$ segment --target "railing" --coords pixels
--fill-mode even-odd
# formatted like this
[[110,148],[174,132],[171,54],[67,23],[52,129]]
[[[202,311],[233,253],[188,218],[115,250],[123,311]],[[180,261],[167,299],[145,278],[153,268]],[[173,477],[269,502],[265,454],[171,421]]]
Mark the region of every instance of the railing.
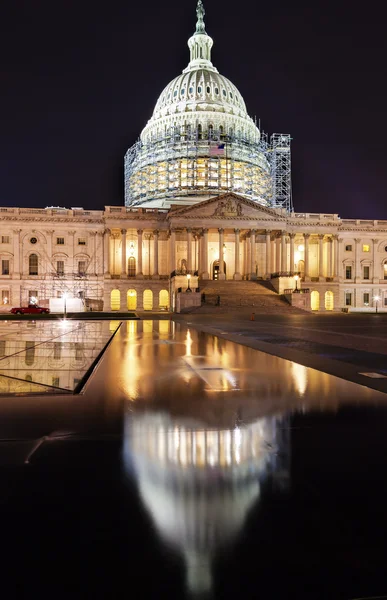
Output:
[[280,271],[271,274],[271,279],[282,277],[292,277],[296,276],[301,277],[301,272],[289,271]]
[[310,289],[309,288],[297,289],[287,288],[289,289],[284,289],[284,295],[297,294],[303,294],[310,293]]
[[185,276],[189,275],[198,276],[198,271],[188,270],[181,270],[175,269],[177,270],[172,271],[170,275],[171,278],[178,276]]

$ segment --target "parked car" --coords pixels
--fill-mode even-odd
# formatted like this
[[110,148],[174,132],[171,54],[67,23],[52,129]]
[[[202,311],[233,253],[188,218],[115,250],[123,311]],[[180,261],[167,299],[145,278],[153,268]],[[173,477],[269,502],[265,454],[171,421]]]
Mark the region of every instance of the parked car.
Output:
[[26,307],[19,307],[13,308],[9,311],[13,314],[47,314],[51,312],[48,308],[44,308],[39,306],[35,304],[30,304]]

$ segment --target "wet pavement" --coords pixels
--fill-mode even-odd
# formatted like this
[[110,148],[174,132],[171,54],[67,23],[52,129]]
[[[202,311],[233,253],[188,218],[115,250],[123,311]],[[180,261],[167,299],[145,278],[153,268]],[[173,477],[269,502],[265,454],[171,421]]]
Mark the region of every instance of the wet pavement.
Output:
[[[219,337],[168,321],[123,321],[79,394],[12,395],[0,397],[0,474],[2,486],[0,519],[3,549],[3,597],[96,599],[132,596],[139,598],[238,598],[348,600],[387,594],[387,520],[387,394]],[[107,324],[111,336],[118,323]]]

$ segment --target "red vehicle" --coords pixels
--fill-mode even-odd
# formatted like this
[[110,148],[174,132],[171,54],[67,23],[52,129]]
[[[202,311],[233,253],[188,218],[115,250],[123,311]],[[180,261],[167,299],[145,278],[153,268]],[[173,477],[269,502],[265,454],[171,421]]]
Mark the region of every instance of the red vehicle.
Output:
[[13,308],[9,311],[13,314],[47,314],[51,312],[48,308],[44,308],[39,306],[35,304],[30,304],[26,307],[21,307]]

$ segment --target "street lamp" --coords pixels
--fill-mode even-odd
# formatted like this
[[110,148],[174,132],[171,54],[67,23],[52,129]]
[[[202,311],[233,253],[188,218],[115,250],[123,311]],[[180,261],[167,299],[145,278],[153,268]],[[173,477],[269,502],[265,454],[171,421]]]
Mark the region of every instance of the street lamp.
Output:
[[191,273],[190,275],[188,272],[187,277],[187,286],[186,293],[191,293],[192,291],[191,287],[190,286]]
[[297,275],[295,275],[294,278],[296,286],[295,291],[296,292],[298,292],[298,284],[299,276]]
[[374,295],[375,307],[376,311],[375,309],[376,315],[378,312],[378,303],[380,299],[380,297],[381,296],[377,295],[375,297]]

